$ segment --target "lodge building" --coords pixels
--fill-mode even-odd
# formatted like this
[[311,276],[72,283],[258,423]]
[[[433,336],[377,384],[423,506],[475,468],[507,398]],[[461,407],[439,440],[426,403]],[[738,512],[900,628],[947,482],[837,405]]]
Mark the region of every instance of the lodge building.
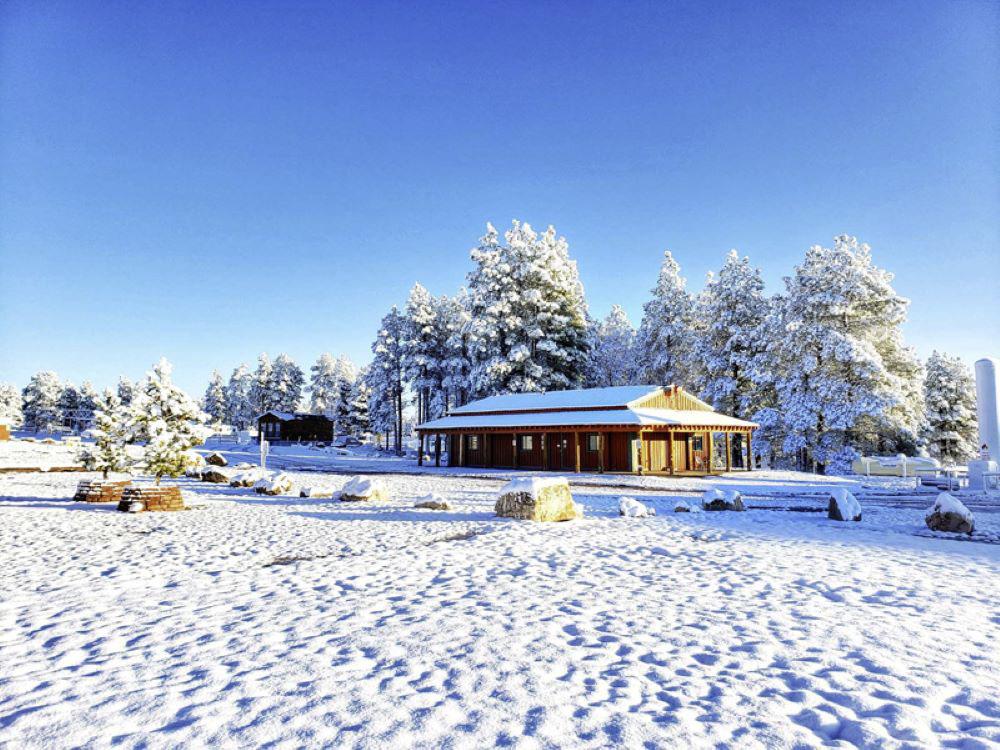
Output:
[[418,425],[416,429],[420,440],[419,462],[423,464],[425,449],[432,451],[435,466],[442,465],[442,451],[446,451],[450,466],[546,470],[566,472],[611,472],[648,474],[703,475],[721,471],[753,468],[752,433],[757,424],[722,414],[678,386],[647,386],[614,387],[505,395],[484,398],[452,410],[447,416]]
[[272,443],[289,442],[331,442],[334,438],[334,421],[325,416],[303,413],[294,413],[271,410],[258,417],[258,436]]

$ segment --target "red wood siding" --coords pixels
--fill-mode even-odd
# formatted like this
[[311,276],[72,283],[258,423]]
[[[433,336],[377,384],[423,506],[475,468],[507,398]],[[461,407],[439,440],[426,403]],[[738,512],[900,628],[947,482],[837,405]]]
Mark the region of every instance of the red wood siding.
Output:
[[513,433],[496,433],[491,435],[492,443],[492,466],[504,468],[510,468],[514,467],[514,458]]

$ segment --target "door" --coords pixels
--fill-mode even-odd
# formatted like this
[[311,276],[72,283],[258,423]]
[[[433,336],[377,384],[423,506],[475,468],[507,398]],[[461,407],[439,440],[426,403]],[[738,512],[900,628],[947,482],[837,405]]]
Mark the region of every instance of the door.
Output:
[[687,461],[689,447],[690,433],[675,433],[673,447],[673,465],[676,472],[688,471],[688,459]]
[[627,472],[632,470],[631,463],[631,451],[633,434],[625,432],[612,432],[607,434],[608,442],[608,465],[606,469],[613,472]]
[[572,465],[570,435],[566,433],[551,432],[546,434],[545,438],[547,447],[548,461],[548,469],[554,471],[561,471]]
[[644,468],[651,472],[665,472],[669,471],[668,450],[668,434],[659,433],[657,434],[645,435],[643,443],[643,458]]

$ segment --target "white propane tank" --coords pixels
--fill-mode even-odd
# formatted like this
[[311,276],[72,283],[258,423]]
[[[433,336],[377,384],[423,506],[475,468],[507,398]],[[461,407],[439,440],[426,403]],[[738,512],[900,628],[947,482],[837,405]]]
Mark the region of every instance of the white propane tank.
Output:
[[982,490],[986,488],[986,479],[983,474],[997,471],[997,462],[1000,457],[1000,418],[998,418],[998,404],[1000,397],[998,389],[997,370],[1000,363],[996,358],[982,358],[975,363],[979,444],[977,448],[985,444],[989,452],[989,460],[976,459],[968,463],[969,489]]

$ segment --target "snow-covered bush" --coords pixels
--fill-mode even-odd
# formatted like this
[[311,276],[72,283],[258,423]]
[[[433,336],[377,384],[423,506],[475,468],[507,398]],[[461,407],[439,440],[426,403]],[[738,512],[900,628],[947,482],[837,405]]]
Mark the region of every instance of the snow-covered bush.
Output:
[[619,498],[619,515],[624,517],[637,518],[644,518],[656,515],[656,510],[630,497],[623,497]]
[[191,397],[172,383],[171,377],[172,365],[163,357],[147,375],[136,395],[131,406],[132,420],[146,438],[145,461],[147,471],[155,477],[158,485],[163,476],[179,477],[190,465],[189,450],[203,442],[211,431],[203,426],[206,417]]
[[95,443],[85,447],[81,453],[81,458],[86,468],[93,471],[100,471],[106,480],[110,472],[125,472],[130,464],[130,458],[125,448],[130,434],[130,418],[128,409],[122,405],[117,393],[107,388],[100,397],[94,415],[95,426],[89,430],[95,439]]

